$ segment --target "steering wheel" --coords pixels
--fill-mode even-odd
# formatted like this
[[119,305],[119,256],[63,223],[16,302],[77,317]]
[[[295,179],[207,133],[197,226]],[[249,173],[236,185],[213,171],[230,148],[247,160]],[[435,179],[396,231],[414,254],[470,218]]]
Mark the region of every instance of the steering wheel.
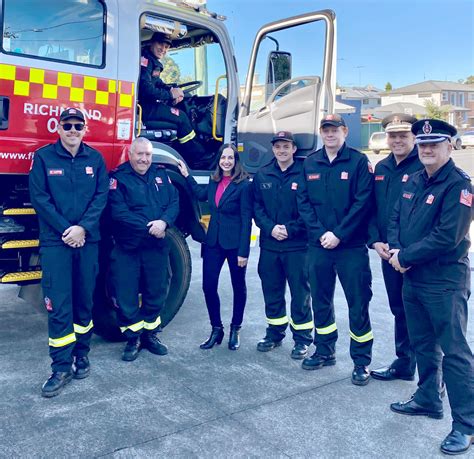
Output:
[[193,81],[192,81],[180,84],[176,87],[183,89],[184,94],[188,94],[197,89],[203,85],[203,81],[197,80]]

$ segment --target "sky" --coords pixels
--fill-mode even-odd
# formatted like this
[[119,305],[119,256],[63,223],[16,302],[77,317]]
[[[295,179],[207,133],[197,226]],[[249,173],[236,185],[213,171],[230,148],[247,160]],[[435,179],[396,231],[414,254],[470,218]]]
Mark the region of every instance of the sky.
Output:
[[[225,22],[234,45],[241,82],[245,79],[253,40],[259,28],[265,23],[291,16],[323,9],[333,9],[337,18],[337,83],[342,86],[364,86],[368,84],[383,89],[388,81],[395,88],[427,80],[459,81],[474,73],[474,0],[285,0],[208,0],[207,9],[228,17]],[[308,33],[304,40],[298,40],[291,52],[307,56],[306,61],[309,66],[317,41]],[[296,71],[300,74],[306,73],[303,68]]]

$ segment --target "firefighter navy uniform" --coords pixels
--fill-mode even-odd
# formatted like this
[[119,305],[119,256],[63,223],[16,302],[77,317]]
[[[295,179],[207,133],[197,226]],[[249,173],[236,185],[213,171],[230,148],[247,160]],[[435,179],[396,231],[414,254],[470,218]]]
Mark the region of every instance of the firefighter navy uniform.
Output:
[[[136,174],[128,160],[110,174],[109,195],[109,210],[115,244],[111,257],[111,269],[113,297],[117,307],[118,324],[127,339],[132,340],[140,336],[143,329],[151,333],[156,332],[161,323],[160,313],[167,297],[170,278],[169,255],[169,243],[167,237],[159,239],[149,234],[148,222],[156,220],[162,220],[167,223],[167,227],[173,225],[179,213],[179,199],[177,190],[172,184],[163,166],[152,165],[144,175]],[[141,308],[138,300],[141,292]]]
[[[261,249],[258,267],[265,303],[265,310],[268,326],[265,336],[278,343],[284,338],[286,329],[289,323],[295,344],[311,345],[312,339],[313,321],[310,300],[310,292],[306,269],[307,241],[306,227],[298,212],[296,197],[301,181],[301,174],[303,167],[303,160],[296,157],[294,163],[283,172],[275,159],[259,170],[253,179],[255,221],[260,230],[260,245]],[[288,235],[287,239],[280,241],[271,236],[274,225],[285,225]],[[287,316],[285,294],[287,281],[291,292],[291,302],[290,317]]]
[[[338,152],[336,158],[330,162],[324,147],[308,156],[303,165],[303,177],[298,195],[298,205],[299,211],[307,227],[309,244],[308,257],[308,265],[315,325],[315,341],[317,355],[328,357],[334,355],[338,335],[333,302],[337,274],[342,285],[349,307],[350,341],[350,354],[356,366],[366,366],[370,364],[373,338],[368,309],[372,295],[371,286],[371,275],[367,247],[367,229],[372,197],[373,185],[372,167],[365,155],[349,147],[344,143]],[[330,250],[321,247],[320,237],[328,231],[332,231],[340,240],[339,246]]]
[[[93,324],[92,319],[93,294],[98,268],[98,243],[100,239],[99,220],[107,201],[108,179],[105,163],[100,153],[96,150],[83,143],[74,157],[66,150],[59,139],[55,144],[48,145],[36,151],[29,179],[29,184],[32,204],[39,218],[40,230],[40,253],[43,272],[42,277],[42,285],[48,317],[49,346],[53,372],[69,372],[74,358],[87,357]],[[82,226],[86,232],[86,244],[79,248],[73,248],[62,242],[62,233],[72,225]]]
[[[368,246],[372,248],[374,243],[379,242],[387,243],[387,230],[390,215],[400,195],[402,187],[413,173],[423,168],[419,160],[416,146],[398,165],[392,152],[391,154],[376,164],[374,172],[374,190],[376,206],[376,211],[369,227],[369,237]],[[381,264],[383,277],[389,302],[389,306],[394,318],[396,360],[390,365],[391,373],[411,380],[415,372],[416,362],[414,354],[411,348],[407,327],[402,295],[403,275],[395,270],[388,261],[382,259]]]
[[[470,269],[468,255],[470,244],[468,232],[472,218],[472,190],[469,176],[455,166],[454,161],[450,160],[429,177],[425,170],[415,173],[404,185],[389,225],[388,240],[391,248],[399,249],[398,260],[401,268],[411,268],[404,273],[403,296],[410,339],[415,351],[419,377],[418,388],[410,402],[391,404],[392,410],[406,414],[423,414],[442,418],[442,403],[438,389],[442,370],[452,412],[453,430],[441,445],[441,451],[453,453],[453,448],[460,452],[467,450],[474,434],[474,358],[466,338],[468,311],[468,300],[470,293]],[[422,120],[413,125],[413,132],[417,134],[417,143],[435,143],[448,140],[444,132],[450,128],[455,132],[454,128],[442,121]]]

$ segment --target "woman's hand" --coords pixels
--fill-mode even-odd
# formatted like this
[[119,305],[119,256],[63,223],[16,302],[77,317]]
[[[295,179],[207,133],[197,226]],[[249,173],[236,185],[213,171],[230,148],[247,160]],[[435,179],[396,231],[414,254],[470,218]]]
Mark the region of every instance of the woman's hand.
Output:
[[238,266],[240,267],[244,267],[246,266],[248,262],[248,258],[246,258],[238,256]]
[[176,162],[178,163],[178,167],[180,172],[185,178],[189,176],[189,172],[187,167],[183,161],[179,160]]

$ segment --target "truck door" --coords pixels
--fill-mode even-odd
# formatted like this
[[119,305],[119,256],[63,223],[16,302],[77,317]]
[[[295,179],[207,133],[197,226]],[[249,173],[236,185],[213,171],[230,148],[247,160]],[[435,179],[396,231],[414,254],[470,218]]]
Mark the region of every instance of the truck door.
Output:
[[333,112],[335,105],[336,73],[336,14],[330,10],[323,10],[286,19],[267,24],[258,31],[253,45],[238,122],[238,145],[244,165],[249,172],[254,172],[272,158],[270,141],[274,133],[282,130],[291,131],[295,136],[299,154],[306,155],[320,146],[318,134],[320,120],[324,114]]

